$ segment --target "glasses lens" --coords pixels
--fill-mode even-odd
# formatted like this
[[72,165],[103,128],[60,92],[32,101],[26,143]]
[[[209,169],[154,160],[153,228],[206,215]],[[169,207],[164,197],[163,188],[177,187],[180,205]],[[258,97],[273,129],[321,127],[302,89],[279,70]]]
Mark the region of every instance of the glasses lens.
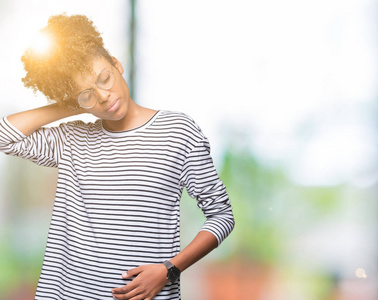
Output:
[[85,108],[89,108],[93,107],[96,104],[97,98],[93,91],[84,91],[79,95],[78,100],[78,101],[81,107]]
[[107,90],[112,88],[115,82],[115,78],[113,72],[109,71],[105,71],[100,74],[99,75],[97,79],[97,85],[99,88]]

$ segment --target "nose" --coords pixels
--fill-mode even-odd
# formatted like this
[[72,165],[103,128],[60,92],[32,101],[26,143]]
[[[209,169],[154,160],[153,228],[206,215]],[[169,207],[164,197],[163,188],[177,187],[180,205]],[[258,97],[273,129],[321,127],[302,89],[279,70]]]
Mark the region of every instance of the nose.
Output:
[[102,103],[108,100],[110,95],[110,92],[107,90],[103,90],[99,88],[95,87],[95,90],[96,92],[100,103]]

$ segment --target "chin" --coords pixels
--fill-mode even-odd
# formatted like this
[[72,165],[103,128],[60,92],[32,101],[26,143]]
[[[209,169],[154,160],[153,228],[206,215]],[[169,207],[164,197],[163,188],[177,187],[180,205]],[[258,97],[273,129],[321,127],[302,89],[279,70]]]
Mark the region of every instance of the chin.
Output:
[[124,112],[119,112],[117,111],[113,114],[115,115],[110,116],[107,118],[106,119],[110,121],[119,121],[123,119],[126,115],[128,113]]

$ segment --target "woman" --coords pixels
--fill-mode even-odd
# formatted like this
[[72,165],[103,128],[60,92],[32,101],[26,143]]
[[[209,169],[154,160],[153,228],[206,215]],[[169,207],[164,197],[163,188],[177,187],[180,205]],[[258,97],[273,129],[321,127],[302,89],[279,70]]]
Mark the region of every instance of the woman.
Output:
[[[0,150],[7,154],[23,157],[43,166],[55,167],[59,169],[56,194],[44,259],[35,299],[180,299],[179,277],[182,272],[219,245],[233,229],[234,221],[229,199],[225,188],[217,174],[210,155],[208,141],[194,121],[183,113],[151,110],[136,104],[130,96],[128,86],[122,76],[123,68],[119,61],[110,55],[104,47],[101,36],[88,18],[81,15],[67,16],[52,16],[43,32],[55,42],[48,55],[40,55],[29,48],[22,58],[26,71],[25,86],[41,91],[49,99],[57,103],[4,117],[0,123]],[[179,203],[184,186],[192,197],[196,199],[207,219],[198,234],[188,246],[180,252]],[[78,121],[63,123],[57,127],[47,128],[42,126],[78,113],[89,113],[99,118],[93,123]]]

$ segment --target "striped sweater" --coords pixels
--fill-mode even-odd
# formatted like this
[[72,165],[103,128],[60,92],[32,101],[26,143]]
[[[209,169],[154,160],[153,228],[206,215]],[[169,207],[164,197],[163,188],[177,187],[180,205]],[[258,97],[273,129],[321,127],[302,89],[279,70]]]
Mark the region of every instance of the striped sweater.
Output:
[[[160,110],[145,124],[132,130],[117,132],[110,131],[103,127],[100,119],[91,124],[80,121],[64,123],[57,127],[39,129],[26,137],[4,118],[0,122],[0,150],[7,154],[23,157],[43,166],[59,168],[56,194],[43,264],[35,299],[112,299],[111,288],[125,286],[129,281],[121,278],[123,271],[145,264],[160,263],[177,255],[180,250],[180,199],[183,188],[187,189],[189,195],[197,200],[198,206],[207,218],[201,229],[213,233],[220,244],[233,228],[234,221],[229,199],[225,188],[217,174],[210,155],[209,143],[196,123],[185,114]],[[180,299],[180,286],[178,282],[167,284],[155,299]]]

